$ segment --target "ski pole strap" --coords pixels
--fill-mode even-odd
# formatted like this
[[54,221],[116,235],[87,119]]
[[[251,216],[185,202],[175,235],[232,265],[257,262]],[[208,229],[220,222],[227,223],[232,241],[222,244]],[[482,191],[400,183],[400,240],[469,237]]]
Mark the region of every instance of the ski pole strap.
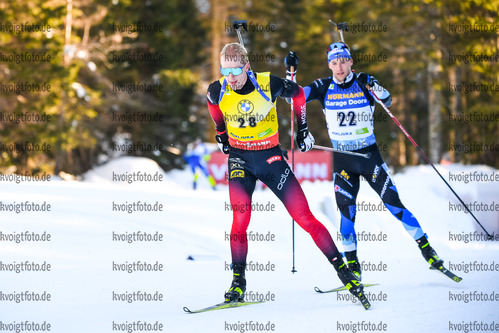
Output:
[[[260,94],[267,102],[271,102],[270,98],[263,92],[258,84],[258,83],[254,74],[252,71],[248,71],[247,73],[251,81],[255,88]],[[219,104],[220,104],[226,89],[227,83],[225,77],[221,88],[219,99]]]
[[222,99],[226,89],[227,83],[226,79],[224,77],[224,79],[220,92],[218,104],[220,104],[220,103]]
[[258,84],[258,83],[255,77],[253,72],[252,71],[248,71],[247,73],[249,77],[255,88],[266,101],[269,102],[271,101],[269,97],[263,92]]

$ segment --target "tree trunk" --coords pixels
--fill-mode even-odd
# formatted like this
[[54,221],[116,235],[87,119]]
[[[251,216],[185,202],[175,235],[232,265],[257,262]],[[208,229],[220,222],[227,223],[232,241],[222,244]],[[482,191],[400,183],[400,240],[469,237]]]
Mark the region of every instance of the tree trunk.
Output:
[[[406,153],[407,149],[406,144],[406,137],[402,131],[398,131],[397,141],[398,149],[398,156],[394,156],[393,160],[398,162],[397,164],[404,167],[407,163]],[[397,117],[400,123],[404,126],[405,122],[406,102],[405,95],[402,91],[397,96]],[[393,66],[393,87],[403,87],[403,75],[401,74],[400,65]],[[403,61],[403,57],[399,57],[398,62],[399,64]]]
[[220,52],[222,48],[225,43],[226,38],[224,37],[226,34],[226,25],[230,28],[231,24],[226,22],[227,12],[226,4],[220,0],[213,0],[211,8],[212,8],[212,13],[211,30],[212,40],[211,49],[212,47],[211,56],[211,71],[212,75],[211,80],[215,80],[221,77],[219,68],[220,64]]
[[[450,109],[451,119],[450,118],[451,125],[451,129],[449,135],[449,141],[457,145],[462,143],[462,124],[459,120],[463,113],[462,110],[462,97],[460,93],[456,91],[451,97]],[[457,66],[449,71],[449,81],[451,85],[455,85],[461,82],[461,67]],[[452,150],[449,153],[450,161],[454,163],[457,162],[461,162],[462,158],[461,154]]]
[[[64,152],[62,148],[62,133],[64,133],[65,113],[65,106],[67,98],[67,93],[66,89],[68,89],[70,85],[66,85],[67,80],[62,79],[62,92],[60,109],[60,113],[58,121],[59,132],[60,134],[58,138],[56,153],[55,151],[56,157],[55,174],[57,175],[63,169],[64,159]],[[71,60],[70,55],[68,52],[68,48],[71,43],[72,19],[72,13],[73,5],[72,0],[67,0],[66,9],[65,35],[64,56],[64,67],[67,68],[69,67]]]
[[441,83],[440,77],[441,67],[435,59],[430,59],[428,66],[428,82],[429,96],[428,100],[429,120],[429,157],[432,162],[439,163],[442,152],[441,118],[442,100],[442,95],[440,81]]

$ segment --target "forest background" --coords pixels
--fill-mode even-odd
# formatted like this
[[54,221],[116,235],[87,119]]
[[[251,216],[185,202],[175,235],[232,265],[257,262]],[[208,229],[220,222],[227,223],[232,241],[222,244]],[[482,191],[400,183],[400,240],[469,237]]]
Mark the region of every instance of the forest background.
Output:
[[[183,154],[188,143],[198,138],[214,143],[214,126],[206,106],[206,89],[211,82],[220,78],[218,54],[225,43],[238,41],[232,25],[233,20],[248,20],[248,30],[243,36],[253,70],[285,77],[284,58],[292,49],[300,57],[296,81],[304,87],[316,79],[331,76],[325,56],[328,44],[341,40],[338,31],[329,21],[348,22],[349,30],[343,34],[352,51],[355,71],[371,73],[393,96],[392,112],[435,164],[443,159],[457,163],[489,165],[499,169],[499,1],[413,0],[372,1],[276,0],[272,1],[170,0],[133,1],[129,0],[17,0],[0,2],[0,173],[36,174],[40,173],[80,175],[94,167],[121,155],[142,156],[154,159],[165,170],[183,167]],[[379,105],[375,113],[375,131],[383,157],[395,168],[424,163],[416,150]],[[330,145],[320,103],[312,102],[307,105],[309,128],[319,145]],[[281,143],[284,149],[290,149],[290,112],[285,100],[277,99]]]

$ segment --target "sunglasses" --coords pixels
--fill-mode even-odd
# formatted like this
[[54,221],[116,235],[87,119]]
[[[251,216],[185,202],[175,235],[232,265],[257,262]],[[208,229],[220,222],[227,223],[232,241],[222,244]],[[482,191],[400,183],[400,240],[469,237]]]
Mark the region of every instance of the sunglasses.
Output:
[[225,76],[227,76],[231,73],[235,76],[239,75],[243,73],[243,67],[246,65],[244,65],[240,67],[232,67],[224,68],[220,67],[221,74]]

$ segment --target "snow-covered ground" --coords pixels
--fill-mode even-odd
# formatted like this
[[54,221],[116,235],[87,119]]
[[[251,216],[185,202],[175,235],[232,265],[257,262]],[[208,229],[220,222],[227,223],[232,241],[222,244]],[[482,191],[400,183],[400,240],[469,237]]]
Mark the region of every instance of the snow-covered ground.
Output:
[[[267,211],[253,211],[249,232],[265,236],[265,240],[249,242],[249,259],[252,270],[247,272],[248,297],[264,296],[270,300],[263,304],[199,314],[185,314],[182,307],[194,309],[220,302],[231,281],[229,243],[226,239],[232,219],[226,186],[213,191],[201,176],[198,191],[191,190],[191,171],[177,171],[166,174],[152,161],[140,158],[119,158],[87,174],[85,181],[13,182],[2,182],[0,189],[0,331],[28,331],[27,327],[50,328],[50,332],[144,332],[148,331],[177,332],[358,332],[377,331],[398,332],[499,331],[499,242],[469,241],[466,237],[481,229],[469,214],[457,210],[457,200],[430,166],[411,167],[393,176],[403,202],[419,220],[437,252],[463,281],[455,283],[440,273],[429,270],[416,245],[396,219],[388,211],[379,209],[380,200],[364,181],[357,200],[364,209],[357,214],[357,232],[377,239],[359,241],[359,256],[365,265],[363,281],[380,285],[365,289],[373,306],[368,312],[358,303],[353,303],[348,293],[316,294],[313,286],[325,289],[341,285],[334,270],[307,234],[296,227],[296,273],[292,274],[291,219],[278,199],[268,190],[258,189],[252,200]],[[485,166],[436,166],[448,182],[466,203],[473,203],[476,216],[488,231],[499,233],[499,181],[479,181],[476,175],[498,175],[499,171]],[[312,211],[329,229],[338,246],[339,215],[334,204],[331,182],[303,183]],[[17,212],[9,209],[24,202],[51,205],[49,212]],[[139,201],[152,206],[156,211],[125,212],[121,208]],[[137,182],[115,181],[139,171],[158,180]],[[25,231],[39,237],[50,234],[50,241],[14,241]],[[122,241],[128,237],[137,236],[138,231],[157,238],[152,241]],[[145,262],[152,271],[126,272],[127,263],[142,267]],[[31,267],[33,263],[40,267],[50,265],[50,271],[14,271]],[[145,293],[155,301],[124,300]],[[25,297],[46,298],[50,294],[50,301],[24,301]],[[476,171],[473,182],[464,177]]]

